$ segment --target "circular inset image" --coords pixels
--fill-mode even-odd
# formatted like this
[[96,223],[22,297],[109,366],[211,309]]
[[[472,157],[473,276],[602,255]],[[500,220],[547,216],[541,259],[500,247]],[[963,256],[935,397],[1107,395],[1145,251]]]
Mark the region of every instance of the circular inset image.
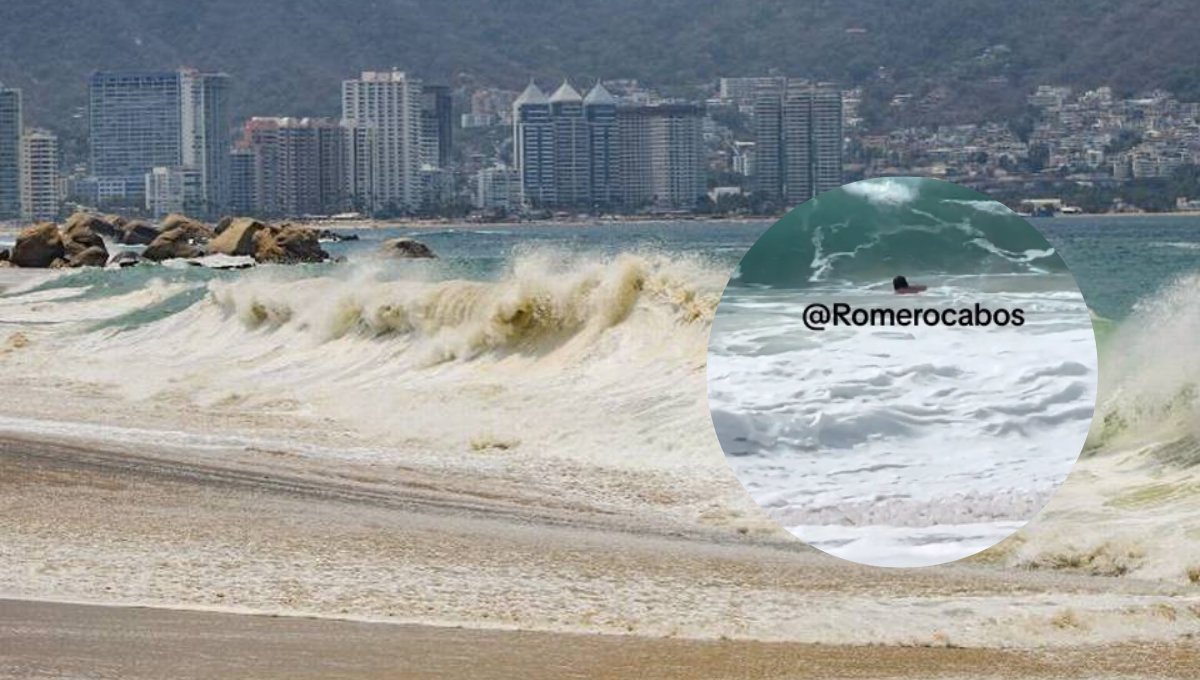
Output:
[[743,257],[719,302],[710,337],[707,376],[711,416],[726,458],[747,491],[777,522],[814,547],[847,560],[878,566],[927,566],[963,558],[998,543],[1035,515],[1067,477],[1080,453],[1093,417],[1097,387],[1097,353],[1089,311],[1071,274],[1046,239],[1017,213],[977,192],[952,183],[922,178],[887,178],[851,183],[804,203],[771,226]]

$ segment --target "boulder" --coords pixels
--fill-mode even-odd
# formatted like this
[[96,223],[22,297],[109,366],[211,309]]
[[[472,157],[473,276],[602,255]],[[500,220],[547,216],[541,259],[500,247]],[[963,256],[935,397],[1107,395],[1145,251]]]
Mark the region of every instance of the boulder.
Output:
[[122,233],[120,239],[120,243],[128,245],[149,245],[159,236],[159,232],[153,227],[145,222],[137,221],[133,221],[125,224],[121,227]]
[[231,225],[234,220],[231,216],[226,216],[221,219],[216,226],[214,233],[218,235],[222,233]]
[[63,258],[65,251],[62,238],[56,225],[52,223],[41,223],[29,227],[20,232],[10,254],[10,261],[15,265],[21,267],[46,268],[54,262]]
[[426,245],[418,241],[408,238],[403,237],[388,240],[383,242],[382,247],[383,252],[388,255],[399,258],[409,259],[432,258],[437,258],[437,255]]
[[122,268],[135,265],[139,263],[141,259],[137,253],[132,251],[121,251],[113,255],[108,262],[109,266],[116,266]]
[[[98,266],[102,266],[107,259],[107,248],[103,238],[94,229],[108,229],[115,233],[115,227],[102,221],[97,218],[77,213],[68,223],[62,234],[63,245],[66,258],[69,262],[73,262],[75,257],[89,250],[97,249],[102,255]],[[97,256],[93,253],[87,257],[87,262],[94,262]]]
[[67,261],[67,266],[72,267],[94,266],[101,267],[105,266],[108,260],[108,254],[106,249],[102,246],[91,246],[69,257]]
[[198,257],[202,254],[202,250],[194,244],[187,226],[179,226],[159,234],[141,255],[146,259],[154,261],[161,261],[169,259]]
[[205,224],[183,215],[175,214],[170,214],[163,220],[158,229],[159,233],[164,233],[177,229],[184,229],[189,239],[194,243],[200,241],[206,241],[215,236],[215,232]]
[[239,218],[230,222],[225,229],[208,243],[208,252],[214,254],[221,254],[235,256],[245,255],[255,256],[259,246],[255,237],[261,232],[265,231],[269,234],[269,227],[261,222],[250,218]]
[[320,241],[327,242],[357,241],[360,237],[356,234],[344,234],[328,229],[321,229],[318,233]]
[[69,237],[73,234],[85,231],[100,236],[118,239],[121,233],[119,225],[110,218],[104,217],[90,213],[76,212],[65,223],[63,230],[64,235]]
[[255,259],[260,262],[305,263],[323,262],[329,259],[329,253],[320,248],[319,232],[313,228],[291,225],[287,225],[277,228],[272,228],[269,233],[271,243],[266,243],[264,236],[269,232],[260,232],[260,250],[256,252]]
[[103,220],[113,225],[119,230],[123,230],[129,221],[124,218],[123,216],[115,214],[102,215]]

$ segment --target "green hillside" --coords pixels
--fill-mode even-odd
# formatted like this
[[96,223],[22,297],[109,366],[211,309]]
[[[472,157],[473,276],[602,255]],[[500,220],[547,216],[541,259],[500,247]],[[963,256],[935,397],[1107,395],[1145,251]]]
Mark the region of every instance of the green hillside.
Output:
[[655,0],[607,0],[600,2],[543,0],[6,0],[0,4],[0,80],[27,90],[31,118],[57,127],[69,126],[72,109],[86,103],[85,79],[91,70],[192,65],[235,75],[238,114],[336,114],[340,80],[366,68],[398,67],[451,84],[492,83],[519,88],[530,76],[633,77],[658,85],[769,71],[856,83],[871,80],[879,92],[927,92],[936,84],[945,88],[921,116],[1005,115],[1016,110],[1020,94],[1033,83],[1057,81],[1080,85],[1111,83],[1126,90],[1163,86],[1200,99],[1200,64],[1190,46],[1200,27],[1200,13],[1186,0]]

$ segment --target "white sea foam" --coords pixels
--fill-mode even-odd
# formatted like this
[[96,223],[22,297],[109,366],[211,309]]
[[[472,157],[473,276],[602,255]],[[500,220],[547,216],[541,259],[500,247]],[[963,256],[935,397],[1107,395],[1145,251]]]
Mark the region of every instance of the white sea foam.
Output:
[[900,206],[911,202],[918,196],[918,188],[913,182],[898,178],[875,178],[844,185],[841,189],[849,193],[861,196],[873,204],[885,206]]
[[[1097,379],[1094,340],[1086,306],[1078,292],[1058,290],[985,293],[945,284],[925,296],[905,298],[870,290],[808,291],[728,290],[714,322],[708,368],[709,399],[717,432],[731,465],[753,498],[794,533],[831,553],[887,566],[931,564],[964,557],[992,544],[1032,517],[1069,473],[1081,449],[1092,418]],[[831,304],[835,299],[861,306],[960,308],[978,302],[989,310],[1023,308],[1028,322],[1020,328],[881,327],[805,329],[799,314],[810,301]],[[930,548],[931,536],[946,546]]]

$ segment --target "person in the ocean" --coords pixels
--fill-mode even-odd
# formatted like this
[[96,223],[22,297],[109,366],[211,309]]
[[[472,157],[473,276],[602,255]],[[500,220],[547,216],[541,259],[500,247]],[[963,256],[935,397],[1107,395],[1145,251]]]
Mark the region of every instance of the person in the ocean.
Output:
[[926,291],[927,287],[920,285],[910,285],[904,276],[896,276],[893,280],[894,294],[917,294]]

